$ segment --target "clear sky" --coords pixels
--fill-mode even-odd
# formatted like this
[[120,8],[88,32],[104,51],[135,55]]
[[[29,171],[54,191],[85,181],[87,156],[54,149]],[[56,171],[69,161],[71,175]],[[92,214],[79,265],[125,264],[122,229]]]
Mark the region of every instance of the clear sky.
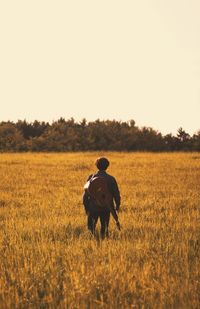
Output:
[[190,135],[200,129],[200,0],[194,0],[112,0],[69,0],[7,0],[0,3],[0,121],[23,119],[52,121],[62,117],[67,119],[73,117],[78,121],[84,117],[89,120],[102,119],[135,120],[137,126],[150,126],[164,133],[175,133],[181,125]]

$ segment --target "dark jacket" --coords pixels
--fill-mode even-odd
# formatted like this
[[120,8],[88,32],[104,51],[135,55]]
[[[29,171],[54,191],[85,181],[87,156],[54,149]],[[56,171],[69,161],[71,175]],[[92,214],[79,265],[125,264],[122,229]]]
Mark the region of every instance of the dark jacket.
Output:
[[[104,171],[98,171],[97,173],[93,174],[88,177],[87,181],[89,181],[92,177],[97,176],[105,177],[106,178],[109,190],[111,193],[113,197],[113,201],[115,202],[116,209],[119,210],[120,206],[121,199],[119,190],[118,185],[114,177],[108,174]],[[90,197],[86,191],[85,191],[83,195],[83,204],[87,212],[88,208],[89,210],[90,204]]]

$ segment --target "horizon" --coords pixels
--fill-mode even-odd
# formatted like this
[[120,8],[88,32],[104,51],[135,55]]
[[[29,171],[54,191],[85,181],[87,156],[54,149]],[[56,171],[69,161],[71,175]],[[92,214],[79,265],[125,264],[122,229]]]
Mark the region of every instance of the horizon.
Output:
[[189,131],[185,130],[185,128],[181,126],[177,128],[176,132],[166,132],[164,133],[152,126],[140,125],[139,126],[135,120],[135,119],[122,120],[120,119],[102,119],[98,118],[93,120],[90,120],[85,117],[84,117],[81,119],[76,119],[73,117],[65,118],[67,117],[60,116],[59,118],[51,120],[51,121],[42,120],[37,119],[29,120],[25,118],[24,119],[10,120],[4,120],[0,121],[0,123],[5,122],[10,122],[15,124],[19,121],[25,121],[29,124],[33,124],[35,120],[41,123],[44,122],[49,124],[50,125],[51,125],[55,122],[59,121],[61,119],[65,119],[63,120],[68,121],[72,119],[76,122],[74,123],[80,123],[84,120],[86,120],[86,124],[91,123],[89,122],[94,122],[98,120],[101,122],[106,121],[111,121],[124,122],[128,123],[133,120],[135,123],[135,127],[136,127],[140,130],[143,128],[148,128],[152,129],[157,132],[162,134],[164,136],[170,134],[171,134],[174,136],[176,136],[178,132],[179,129],[182,129],[192,137],[193,135],[198,134],[199,134],[200,130],[199,128],[197,131],[190,133]]

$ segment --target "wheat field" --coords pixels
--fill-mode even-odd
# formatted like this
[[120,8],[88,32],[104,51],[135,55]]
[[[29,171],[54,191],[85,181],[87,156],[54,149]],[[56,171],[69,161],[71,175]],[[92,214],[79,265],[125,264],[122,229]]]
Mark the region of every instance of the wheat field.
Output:
[[83,186],[89,174],[95,172],[94,160],[103,153],[88,153],[34,154],[0,154],[0,308],[166,308],[200,308],[200,153],[173,153],[169,154],[135,153],[104,153],[111,162],[108,172],[117,178],[121,192],[122,202],[120,217],[122,232],[118,231],[112,219],[110,225],[110,238],[101,241],[98,236],[99,224],[95,240],[87,231],[86,218],[82,204]]

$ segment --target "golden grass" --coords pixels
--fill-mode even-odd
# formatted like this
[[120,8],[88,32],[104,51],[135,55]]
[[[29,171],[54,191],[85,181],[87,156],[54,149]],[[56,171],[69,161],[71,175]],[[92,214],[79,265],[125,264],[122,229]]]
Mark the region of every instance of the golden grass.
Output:
[[87,176],[94,171],[94,160],[100,153],[72,153],[68,154],[0,154],[0,308],[165,308],[199,308],[200,302],[200,154],[194,153],[182,154],[118,153],[106,153],[111,162],[109,172],[115,176],[120,186],[122,198],[122,209],[120,215],[123,230],[119,233],[112,219],[110,227],[110,239],[101,241],[92,238],[86,229],[86,218],[82,205],[82,189]]

